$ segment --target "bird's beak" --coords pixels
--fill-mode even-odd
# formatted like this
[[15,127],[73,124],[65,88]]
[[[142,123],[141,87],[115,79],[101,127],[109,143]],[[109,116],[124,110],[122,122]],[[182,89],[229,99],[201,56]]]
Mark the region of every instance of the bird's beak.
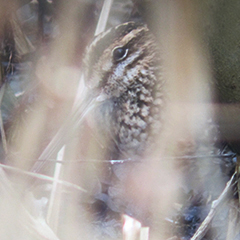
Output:
[[106,93],[102,92],[96,97],[96,102],[101,102],[105,101],[108,97],[108,95]]

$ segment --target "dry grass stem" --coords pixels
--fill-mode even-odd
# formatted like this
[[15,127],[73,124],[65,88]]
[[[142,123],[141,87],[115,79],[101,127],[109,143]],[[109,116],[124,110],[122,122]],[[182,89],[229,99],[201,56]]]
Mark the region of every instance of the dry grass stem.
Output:
[[13,172],[15,172],[15,174],[22,174],[24,176],[28,176],[37,179],[45,181],[52,183],[55,182],[62,185],[63,186],[74,189],[75,190],[82,192],[86,192],[88,191],[78,185],[62,180],[56,179],[52,177],[45,175],[42,174],[25,171],[17,168],[2,164],[0,164],[0,166],[4,169],[9,170]]
[[236,172],[227,183],[226,186],[221,194],[218,199],[214,200],[212,203],[211,208],[207,216],[194,235],[191,239],[192,240],[200,240],[203,238],[210,227],[210,225],[214,217],[219,210],[222,205],[227,199],[232,190],[233,185],[236,183]]

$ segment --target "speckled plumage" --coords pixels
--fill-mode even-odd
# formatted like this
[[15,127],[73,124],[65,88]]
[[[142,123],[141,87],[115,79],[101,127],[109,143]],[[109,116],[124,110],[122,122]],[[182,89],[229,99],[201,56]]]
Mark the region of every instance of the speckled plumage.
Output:
[[[109,138],[110,158],[115,159],[123,157],[130,157],[143,154],[154,132],[158,131],[157,124],[161,119],[160,109],[163,105],[164,99],[163,87],[164,83],[161,72],[161,60],[158,46],[154,37],[146,26],[142,24],[132,22],[128,22],[120,25],[105,32],[96,37],[88,48],[85,61],[87,67],[85,77],[87,85],[91,88],[98,100],[99,104],[95,112],[95,118],[101,132]],[[113,52],[117,48],[123,48],[127,56],[119,60],[114,59]]]

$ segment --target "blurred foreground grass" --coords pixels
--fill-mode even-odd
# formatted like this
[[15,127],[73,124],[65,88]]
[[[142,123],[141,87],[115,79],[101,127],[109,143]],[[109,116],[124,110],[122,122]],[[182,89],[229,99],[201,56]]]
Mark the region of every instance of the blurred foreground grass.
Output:
[[[239,239],[238,193],[234,178],[224,191],[227,182],[235,171],[236,157],[235,152],[239,151],[239,109],[237,104],[239,100],[239,15],[240,3],[232,0],[228,1],[213,0],[207,1],[135,1],[103,1],[49,1],[45,0],[33,1],[2,1],[0,15],[0,33],[1,87],[0,91],[1,109],[1,126],[0,210],[0,239],[109,239],[190,239],[206,217],[211,220],[203,225],[207,230],[200,230],[200,237],[195,236],[191,239]],[[110,12],[106,28],[131,20],[146,22],[157,38],[164,50],[165,68],[169,99],[166,111],[166,124],[158,140],[159,148],[154,150],[141,162],[129,162],[125,160],[115,163],[100,159],[103,143],[99,143],[84,118],[80,121],[69,121],[81,115],[85,99],[86,88],[81,84],[82,68],[82,59],[85,47],[92,39],[104,3],[106,4],[102,14],[106,15],[109,6]],[[104,178],[116,164],[122,165],[122,172],[127,170],[132,174],[127,182],[112,183],[116,192],[123,192],[107,202],[104,195],[99,198],[94,197],[105,191],[106,183]],[[133,211],[140,222],[122,215]],[[125,206],[122,211],[113,209],[119,205]],[[215,207],[211,208],[211,204],[217,199]],[[148,220],[146,212],[152,213]],[[210,210],[214,218],[208,215]],[[121,176],[121,171],[115,174]]]

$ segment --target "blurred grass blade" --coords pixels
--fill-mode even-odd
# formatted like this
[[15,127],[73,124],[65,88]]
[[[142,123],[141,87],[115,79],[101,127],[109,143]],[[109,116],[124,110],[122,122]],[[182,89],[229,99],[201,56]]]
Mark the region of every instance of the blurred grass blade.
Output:
[[61,162],[56,162],[55,167],[54,176],[54,180],[52,188],[51,193],[49,200],[47,217],[46,220],[49,225],[53,228],[55,232],[57,232],[58,226],[59,215],[61,202],[61,185],[58,184],[57,180],[61,179],[60,178],[62,165],[61,161],[63,161],[65,147],[64,147],[58,152],[57,159],[57,160]]
[[[57,153],[76,132],[79,126],[82,122],[87,114],[92,110],[95,104],[95,99],[91,97],[89,97],[76,111],[71,114],[65,123],[60,129],[45,149],[38,159],[42,160],[48,159],[54,157]],[[43,160],[42,162],[36,162],[33,167],[31,171],[35,172],[39,171],[44,164]]]
[[[16,190],[14,189],[1,166],[0,169],[0,192],[2,197],[0,205],[1,212],[0,223],[1,221],[0,231],[0,235],[3,236],[3,232],[5,232],[7,228],[9,232],[6,236],[10,233],[14,233],[16,231],[15,227],[17,227],[18,234],[22,234],[24,228],[27,230],[29,235],[33,235],[35,239],[59,240],[59,239],[52,230],[46,223],[43,219],[33,217],[28,211],[22,203],[21,198]],[[10,226],[7,224],[11,222]]]
[[[3,124],[2,113],[1,106],[0,109],[0,122],[1,138],[3,146],[3,149],[4,151],[6,155],[8,151],[6,136]],[[0,104],[2,107],[2,101],[4,93],[5,93],[6,83],[3,83],[0,89]]]
[[103,5],[102,9],[98,22],[95,32],[95,36],[99,34],[105,30],[106,26],[110,11],[113,0],[105,0]]

